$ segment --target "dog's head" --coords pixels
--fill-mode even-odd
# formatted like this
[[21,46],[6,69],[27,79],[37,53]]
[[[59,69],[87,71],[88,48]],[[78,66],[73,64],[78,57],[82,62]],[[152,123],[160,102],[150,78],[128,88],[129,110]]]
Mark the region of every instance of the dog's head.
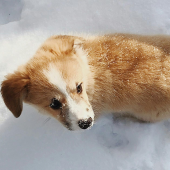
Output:
[[64,125],[70,130],[87,129],[93,125],[94,117],[94,113],[88,99],[87,92],[87,79],[89,71],[87,60],[87,55],[83,50],[81,46],[83,41],[78,38],[70,36],[56,36],[48,39],[39,49],[34,56],[26,65],[19,67],[15,73],[7,75],[5,80],[2,83],[1,90],[2,96],[6,105],[15,117],[19,117],[22,111],[23,101],[32,105],[56,118]]

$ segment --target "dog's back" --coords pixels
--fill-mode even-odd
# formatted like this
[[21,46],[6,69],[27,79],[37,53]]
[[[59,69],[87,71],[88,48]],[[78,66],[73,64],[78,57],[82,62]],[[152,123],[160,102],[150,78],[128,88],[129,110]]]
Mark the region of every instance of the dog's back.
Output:
[[95,86],[94,88],[97,93],[94,93],[93,101],[92,101],[98,110],[108,110],[116,112],[131,114],[141,119],[148,121],[157,121],[170,116],[170,43],[170,36],[147,36],[124,34],[116,34],[114,35],[101,36],[93,40],[87,41],[83,47],[88,51],[89,57],[89,63],[94,71]]

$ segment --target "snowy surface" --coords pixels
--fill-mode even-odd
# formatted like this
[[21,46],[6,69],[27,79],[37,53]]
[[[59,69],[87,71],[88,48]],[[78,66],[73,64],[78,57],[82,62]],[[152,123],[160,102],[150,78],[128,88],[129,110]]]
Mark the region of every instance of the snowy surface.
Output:
[[[82,132],[70,132],[54,119],[40,114],[33,108],[24,104],[24,111],[19,119],[15,119],[12,114],[8,111],[0,97],[0,170],[12,170],[10,169],[22,170],[103,170],[170,170],[170,122],[168,121],[152,124],[141,123],[128,120],[113,120],[112,116],[108,115],[99,119],[92,129]],[[85,0],[87,1],[73,0],[0,0],[0,80],[1,82],[6,74],[16,69],[18,65],[24,63],[31,57],[42,42],[48,37],[53,34],[70,33],[105,33],[122,32],[146,34],[170,34],[170,1],[168,0],[106,0]]]

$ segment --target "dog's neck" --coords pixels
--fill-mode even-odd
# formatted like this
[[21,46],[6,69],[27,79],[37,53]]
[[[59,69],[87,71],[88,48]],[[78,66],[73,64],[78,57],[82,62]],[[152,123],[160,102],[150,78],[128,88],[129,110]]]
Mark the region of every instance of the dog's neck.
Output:
[[95,51],[93,48],[93,43],[98,43],[98,46],[100,46],[102,42],[94,40],[96,41],[91,40],[85,44],[84,45],[84,49],[87,51],[88,57],[87,56],[89,68],[87,87],[87,91],[90,103],[91,103],[96,116],[98,117],[102,112],[109,112],[109,110],[113,110],[113,108],[110,108],[111,103],[113,103],[114,98],[113,93],[114,95],[114,90],[111,86],[113,79],[111,76],[109,65],[106,68],[108,53],[104,52],[102,48],[98,51]]
[[84,44],[83,48],[87,51],[88,55],[88,63],[90,70],[88,78],[88,87],[87,91],[88,93],[89,99],[93,107],[95,114],[106,112],[114,111],[115,112],[123,112],[128,109],[128,97],[129,93],[126,84],[128,80],[128,78],[126,75],[126,71],[130,66],[130,61],[128,64],[128,61],[124,67],[122,67],[122,60],[120,56],[122,55],[126,55],[125,51],[124,53],[120,55],[119,52],[123,52],[119,50],[116,51],[117,44],[115,44],[120,42],[121,40],[122,36],[116,36],[109,39],[107,38],[109,37],[100,36],[94,39],[91,39]]

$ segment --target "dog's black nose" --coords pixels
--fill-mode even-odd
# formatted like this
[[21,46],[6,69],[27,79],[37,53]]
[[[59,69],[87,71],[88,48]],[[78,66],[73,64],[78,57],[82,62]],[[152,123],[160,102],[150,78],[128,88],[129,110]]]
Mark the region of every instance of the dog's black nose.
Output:
[[91,117],[86,120],[81,119],[81,120],[78,121],[78,124],[81,129],[86,129],[91,126],[92,122],[92,118]]

